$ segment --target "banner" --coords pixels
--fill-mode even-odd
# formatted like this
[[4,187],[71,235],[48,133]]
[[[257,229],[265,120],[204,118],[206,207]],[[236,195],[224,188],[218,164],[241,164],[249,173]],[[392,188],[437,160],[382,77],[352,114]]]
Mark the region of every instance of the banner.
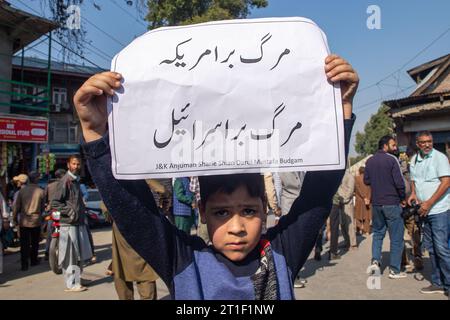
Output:
[[35,120],[20,118],[0,116],[0,141],[18,142],[35,143],[46,143],[48,140],[48,120]]
[[342,109],[339,85],[329,84],[324,69],[325,59],[329,52],[326,36],[313,21],[302,18],[270,18],[222,21],[186,26],[162,28],[150,31],[136,39],[113,58],[111,70],[123,74],[123,86],[109,102],[109,124],[113,173],[119,179],[155,178],[274,171],[299,171],[343,169],[345,162],[344,155]]

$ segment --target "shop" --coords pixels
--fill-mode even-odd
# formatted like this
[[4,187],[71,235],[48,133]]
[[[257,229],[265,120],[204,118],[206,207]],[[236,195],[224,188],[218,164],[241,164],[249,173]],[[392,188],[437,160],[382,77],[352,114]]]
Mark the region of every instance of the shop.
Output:
[[39,117],[29,117],[18,115],[0,115],[0,181],[2,186],[2,190],[6,195],[6,188],[10,180],[15,176],[21,173],[27,174],[31,171],[38,169],[39,144],[47,143],[48,135],[48,119]]

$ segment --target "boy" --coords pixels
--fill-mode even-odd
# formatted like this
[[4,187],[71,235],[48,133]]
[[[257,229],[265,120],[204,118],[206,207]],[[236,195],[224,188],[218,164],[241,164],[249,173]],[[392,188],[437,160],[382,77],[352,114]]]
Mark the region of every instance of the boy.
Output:
[[[294,299],[293,280],[307,258],[314,245],[319,230],[325,222],[330,210],[333,197],[341,181],[344,170],[321,172],[308,172],[300,195],[294,203],[289,214],[282,217],[277,225],[262,235],[262,223],[266,210],[263,176],[258,174],[247,174],[199,177],[201,194],[200,213],[202,222],[206,223],[212,244],[208,247],[200,237],[187,235],[172,225],[160,214],[150,191],[144,181],[131,181],[117,180],[112,176],[107,126],[106,97],[120,87],[121,74],[106,72],[94,76],[87,80],[75,95],[74,102],[80,119],[85,141],[84,149],[89,159],[88,164],[95,182],[120,231],[129,244],[148,262],[167,285],[172,297],[176,299]],[[354,119],[352,112],[352,103],[359,81],[357,74],[347,62],[338,56],[330,54],[325,61],[325,71],[330,82],[341,81],[341,87],[345,128],[346,154]]]

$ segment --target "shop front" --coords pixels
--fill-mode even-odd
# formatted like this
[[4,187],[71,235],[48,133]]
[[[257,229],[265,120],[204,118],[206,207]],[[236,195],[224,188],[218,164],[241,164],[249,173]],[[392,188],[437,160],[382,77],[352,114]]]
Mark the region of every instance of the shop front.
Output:
[[0,115],[0,180],[3,192],[6,192],[7,185],[12,178],[22,173],[26,174],[33,170],[37,170],[39,151],[38,145],[48,142],[48,119],[41,117],[30,117],[18,115],[11,115]]

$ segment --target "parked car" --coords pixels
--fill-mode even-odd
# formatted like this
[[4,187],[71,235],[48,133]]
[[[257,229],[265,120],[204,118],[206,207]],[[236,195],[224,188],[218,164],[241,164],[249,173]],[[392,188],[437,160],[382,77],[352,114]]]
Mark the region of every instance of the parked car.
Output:
[[102,212],[100,205],[102,201],[99,191],[96,189],[87,189],[88,194],[86,204],[86,212],[88,219],[89,227],[92,228],[100,226],[109,225],[105,217]]

